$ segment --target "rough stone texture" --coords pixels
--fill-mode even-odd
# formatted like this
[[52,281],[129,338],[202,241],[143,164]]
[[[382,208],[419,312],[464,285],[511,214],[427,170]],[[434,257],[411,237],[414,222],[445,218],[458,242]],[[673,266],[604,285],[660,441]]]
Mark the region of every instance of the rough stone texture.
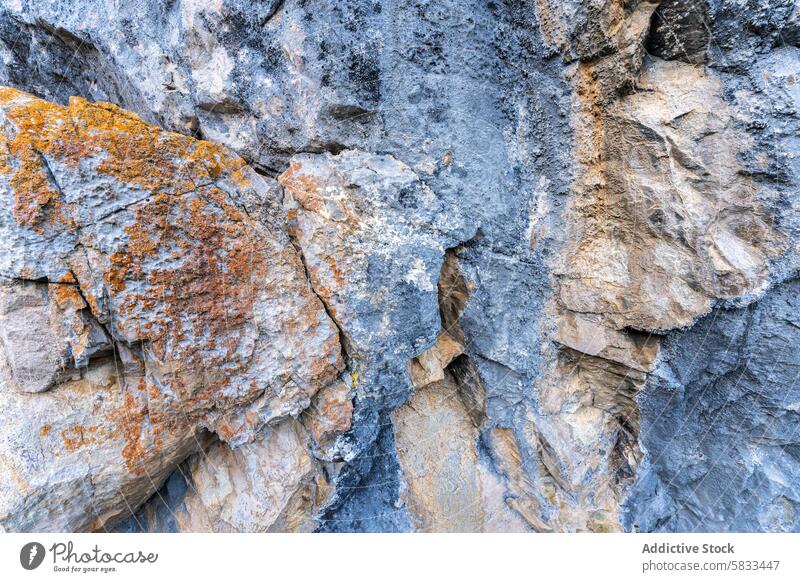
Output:
[[9,422],[0,433],[0,525],[9,530],[117,528],[126,531],[687,531],[799,531],[798,481],[794,290],[797,275],[800,70],[800,10],[794,0],[265,1],[225,0],[13,0],[0,6],[0,83],[26,91],[0,90],[0,274],[4,277],[0,305],[0,400]]
[[297,420],[290,419],[265,429],[255,441],[234,449],[218,441],[192,457],[178,469],[148,503],[127,520],[117,525],[116,531],[129,532],[304,532],[313,531],[317,526],[316,516],[331,490],[326,468],[309,453],[308,435]]
[[[0,524],[5,531],[73,531],[100,530],[127,516],[149,497],[174,468],[175,464],[199,447],[198,430],[190,424],[175,418],[168,430],[159,430],[148,414],[150,401],[142,379],[130,379],[132,385],[125,391],[119,385],[117,368],[112,358],[104,358],[85,370],[80,379],[65,382],[53,390],[37,395],[33,402],[28,394],[18,393],[4,380],[0,400],[6,418],[0,445]],[[8,378],[9,369],[3,363],[1,377]]]
[[[154,128],[109,104],[91,104],[77,97],[63,108],[8,88],[2,92],[2,211],[3,346],[8,372],[3,374],[2,394],[12,418],[4,437],[3,503],[0,518],[7,529],[80,529],[99,526],[142,502],[196,443],[199,429],[214,431],[223,441],[238,445],[253,439],[259,428],[276,419],[300,415],[320,388],[335,381],[342,366],[337,329],[307,284],[304,270],[283,227],[272,222],[269,204],[277,191],[225,148]],[[72,496],[74,486],[94,488],[109,487],[105,494]],[[75,462],[78,476],[58,477],[57,464]],[[52,510],[65,501],[75,508],[50,522]],[[67,415],[59,406],[68,407],[81,391],[90,396]],[[54,396],[31,401],[27,394],[51,390]],[[55,472],[49,480],[41,469],[51,464]],[[90,455],[89,467],[72,457]],[[106,475],[99,484],[93,474]]]
[[305,433],[295,420],[289,420],[269,428],[253,443],[233,450],[219,442],[202,454],[194,456],[185,469],[189,486],[181,504],[173,509],[178,531],[225,532],[268,532],[272,531],[293,532],[313,531],[316,527],[315,513],[323,503],[330,488],[320,465],[308,452]]
[[796,531],[800,509],[800,481],[798,477],[798,354],[796,347],[799,333],[798,282],[794,280],[775,287],[761,302],[738,310],[720,310],[700,321],[692,330],[664,342],[664,355],[641,402],[643,420],[640,438],[643,447],[650,453],[626,502],[628,526],[649,531]]
[[395,411],[392,417],[399,460],[405,481],[403,497],[416,527],[426,532],[528,531],[526,524],[505,502],[506,489],[501,477],[495,473],[490,462],[479,450],[479,433],[472,421],[465,402],[459,397],[458,387],[449,374],[443,380],[415,393],[408,403]]

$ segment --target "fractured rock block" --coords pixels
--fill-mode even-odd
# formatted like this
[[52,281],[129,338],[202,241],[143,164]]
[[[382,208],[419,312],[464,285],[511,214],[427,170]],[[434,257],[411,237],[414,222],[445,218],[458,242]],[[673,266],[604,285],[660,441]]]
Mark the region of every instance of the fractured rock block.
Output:
[[269,217],[277,189],[224,147],[161,130],[112,105],[73,98],[67,107],[53,104],[13,89],[0,88],[0,277],[31,282],[5,285],[0,303],[0,335],[9,372],[0,374],[0,395],[9,418],[0,443],[0,526],[10,530],[80,530],[104,528],[134,511],[199,444],[198,436],[206,428],[234,446],[250,441],[266,424],[303,413],[319,389],[335,381],[343,367],[337,329],[307,282],[303,266],[280,220]]

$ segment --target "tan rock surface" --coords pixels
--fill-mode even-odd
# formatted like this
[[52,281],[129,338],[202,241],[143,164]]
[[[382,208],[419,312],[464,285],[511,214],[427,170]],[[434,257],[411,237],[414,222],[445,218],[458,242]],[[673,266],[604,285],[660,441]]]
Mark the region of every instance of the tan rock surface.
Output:
[[691,324],[698,317],[709,312],[715,299],[729,299],[763,291],[768,263],[787,247],[757,195],[759,188],[752,178],[743,175],[737,157],[747,146],[732,128],[733,114],[722,99],[720,82],[697,66],[653,59],[637,81],[637,91],[620,99],[601,113],[599,128],[592,130],[600,170],[587,165],[586,179],[597,181],[591,189],[586,183],[573,208],[576,241],[560,279],[559,299],[568,310],[603,315],[608,323],[617,328],[630,327],[643,330],[666,330]]
[[316,513],[331,490],[318,462],[308,451],[309,444],[306,432],[297,421],[290,419],[268,428],[252,443],[233,449],[219,442],[205,452],[194,456],[188,465],[187,470],[190,486],[182,505],[175,512],[177,522],[184,532],[309,532],[316,528]]
[[448,375],[444,381],[428,385],[425,389],[417,391],[408,403],[396,410],[392,416],[399,459],[406,485],[405,501],[420,531],[435,532],[528,531],[526,524],[511,508],[514,502],[506,500],[506,488],[502,481],[478,454],[478,429],[474,426],[452,379]]

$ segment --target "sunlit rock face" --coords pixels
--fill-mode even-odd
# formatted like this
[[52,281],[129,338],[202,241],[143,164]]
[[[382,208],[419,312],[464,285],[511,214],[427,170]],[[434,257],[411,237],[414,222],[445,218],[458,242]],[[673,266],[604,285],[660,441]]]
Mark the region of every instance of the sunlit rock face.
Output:
[[800,14],[791,0],[744,3],[732,0],[321,1],[182,0],[177,2],[15,1],[0,7],[0,411],[0,528],[10,531],[798,531],[800,418],[795,391],[798,157],[800,82]]

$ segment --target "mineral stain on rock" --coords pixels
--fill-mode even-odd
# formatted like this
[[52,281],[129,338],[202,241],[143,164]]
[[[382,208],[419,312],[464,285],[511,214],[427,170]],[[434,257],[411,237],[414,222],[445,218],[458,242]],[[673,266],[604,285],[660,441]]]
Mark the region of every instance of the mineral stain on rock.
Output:
[[[303,270],[285,231],[250,217],[277,191],[224,147],[163,131],[110,104],[93,104],[75,97],[66,108],[12,89],[2,90],[5,195],[9,202],[2,225],[5,241],[18,243],[15,251],[4,254],[4,347],[10,367],[7,399],[19,399],[24,392],[48,390],[57,402],[68,387],[82,389],[97,367],[110,370],[103,406],[85,410],[95,422],[58,425],[66,420],[43,412],[38,418],[59,431],[62,443],[45,442],[54,456],[118,454],[120,460],[106,459],[109,466],[86,469],[118,472],[111,481],[130,488],[135,507],[158,486],[151,472],[160,466],[175,468],[192,448],[200,447],[199,432],[208,429],[227,442],[246,443],[267,423],[303,412],[319,389],[336,380],[343,368],[337,330],[306,282]],[[107,348],[79,358],[96,330]],[[35,349],[20,354],[17,334]],[[125,358],[144,362],[140,368],[125,370]],[[37,493],[19,491],[16,504]],[[90,495],[85,501],[110,511]],[[11,428],[9,437],[23,438]],[[29,322],[38,322],[34,336]]]
[[0,429],[0,530],[13,531],[800,531],[796,335],[794,300],[797,275],[800,22],[794,2],[774,0],[758,5],[725,0],[327,1],[246,2],[242,0],[104,3],[12,2],[0,8]]

